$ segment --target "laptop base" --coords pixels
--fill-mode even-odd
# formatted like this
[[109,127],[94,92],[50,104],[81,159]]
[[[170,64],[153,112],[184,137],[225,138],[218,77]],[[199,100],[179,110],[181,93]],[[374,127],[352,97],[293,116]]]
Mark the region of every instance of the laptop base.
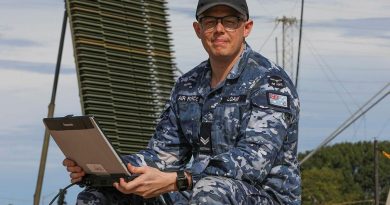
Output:
[[84,176],[82,181],[77,184],[81,187],[87,186],[88,187],[112,187],[114,182],[119,182],[120,178],[122,178],[127,182],[131,181],[140,175],[132,175],[130,176],[122,174],[101,175],[96,175],[88,174]]

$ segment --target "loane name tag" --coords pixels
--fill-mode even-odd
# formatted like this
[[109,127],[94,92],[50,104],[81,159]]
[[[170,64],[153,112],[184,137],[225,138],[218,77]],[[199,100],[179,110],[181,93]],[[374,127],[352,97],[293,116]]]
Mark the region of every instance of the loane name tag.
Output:
[[241,95],[237,96],[224,96],[222,99],[221,103],[235,103],[244,102],[246,101],[246,97],[248,96],[245,95]]

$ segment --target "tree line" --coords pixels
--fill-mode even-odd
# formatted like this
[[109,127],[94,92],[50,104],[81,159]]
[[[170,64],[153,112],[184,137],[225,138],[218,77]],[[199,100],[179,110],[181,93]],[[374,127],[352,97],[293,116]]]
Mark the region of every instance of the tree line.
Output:
[[[347,204],[347,202],[356,202],[353,204],[373,204],[375,187],[374,176],[374,143],[365,141],[356,143],[342,143],[324,147],[301,166],[302,182],[302,197],[303,205],[308,204]],[[381,204],[385,202],[390,188],[390,159],[386,158],[380,151],[379,156],[379,174],[380,200]],[[380,150],[390,153],[390,141],[377,142]],[[299,154],[299,159],[303,159],[310,151]]]

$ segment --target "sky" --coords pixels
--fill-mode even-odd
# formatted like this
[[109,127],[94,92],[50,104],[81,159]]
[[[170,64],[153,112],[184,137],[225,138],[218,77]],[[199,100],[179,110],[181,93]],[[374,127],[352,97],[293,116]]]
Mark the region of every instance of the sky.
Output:
[[[390,81],[390,2],[386,0],[367,1],[363,0],[313,0],[305,2],[301,63],[298,90],[301,101],[300,132],[298,148],[300,152],[314,149],[355,111]],[[59,0],[0,0],[0,97],[0,115],[0,160],[2,164],[0,173],[0,204],[32,204],[33,200],[43,139],[44,127],[42,120],[47,114],[52,88],[64,8],[64,2]],[[276,61],[275,37],[278,38],[280,52],[282,33],[281,25],[275,26],[275,19],[283,16],[300,18],[300,0],[248,0],[250,15],[254,22],[254,28],[247,41],[252,48],[272,60]],[[168,0],[168,9],[173,50],[177,67],[184,72],[188,71],[199,63],[208,58],[192,29],[196,4],[196,0]],[[332,143],[366,141],[371,141],[375,138],[381,141],[390,140],[389,98],[387,97],[337,137]],[[69,114],[81,115],[81,112],[70,31],[68,26],[63,54],[63,58],[56,100],[55,116],[63,116]],[[61,164],[64,157],[54,142],[51,140],[42,193],[41,204],[47,204],[59,189],[69,184],[68,175]],[[82,189],[76,187],[70,189],[66,199],[69,204],[74,204],[76,194]],[[295,57],[297,52],[298,26],[293,26],[291,35],[293,41]]]

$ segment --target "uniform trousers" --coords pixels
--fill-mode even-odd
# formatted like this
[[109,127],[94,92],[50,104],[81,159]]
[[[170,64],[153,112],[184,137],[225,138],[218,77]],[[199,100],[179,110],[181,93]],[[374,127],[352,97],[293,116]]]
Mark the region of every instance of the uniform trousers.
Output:
[[143,199],[142,197],[131,194],[127,195],[121,193],[114,188],[97,188],[87,187],[84,191],[80,192],[77,198],[77,205],[156,205],[172,204],[179,205],[230,205],[274,205],[278,204],[270,195],[263,190],[255,187],[245,182],[229,178],[216,176],[208,176],[198,181],[191,191],[179,192],[173,192],[169,193],[169,197],[165,197],[164,202],[161,198]]

